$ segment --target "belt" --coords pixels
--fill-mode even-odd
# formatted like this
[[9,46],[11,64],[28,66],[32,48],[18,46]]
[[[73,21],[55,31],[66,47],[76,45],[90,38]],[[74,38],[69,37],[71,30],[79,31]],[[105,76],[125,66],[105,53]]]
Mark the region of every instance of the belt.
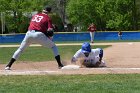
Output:
[[42,31],[34,30],[30,30],[28,31],[40,32]]
[[35,32],[40,32],[42,31],[35,30]]

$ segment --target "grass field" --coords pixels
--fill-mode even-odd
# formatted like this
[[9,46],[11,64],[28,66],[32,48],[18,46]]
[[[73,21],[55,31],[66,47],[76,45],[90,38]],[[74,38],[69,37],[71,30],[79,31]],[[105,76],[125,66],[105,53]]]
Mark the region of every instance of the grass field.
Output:
[[109,74],[107,75],[50,75],[32,76],[0,76],[0,93],[139,93],[140,91],[140,83],[139,85],[140,79],[140,74]]

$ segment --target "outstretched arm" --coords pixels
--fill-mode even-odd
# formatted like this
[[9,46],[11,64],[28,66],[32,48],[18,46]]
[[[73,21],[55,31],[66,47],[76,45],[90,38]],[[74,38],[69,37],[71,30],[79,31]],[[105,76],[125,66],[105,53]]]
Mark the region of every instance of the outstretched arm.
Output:
[[77,59],[74,57],[72,57],[71,62],[72,64],[76,64]]

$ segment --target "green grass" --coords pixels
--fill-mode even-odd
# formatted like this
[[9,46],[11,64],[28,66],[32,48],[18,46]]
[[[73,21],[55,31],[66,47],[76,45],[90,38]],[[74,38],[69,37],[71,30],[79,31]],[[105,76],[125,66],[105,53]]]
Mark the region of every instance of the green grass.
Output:
[[140,74],[108,74],[106,75],[49,75],[33,76],[27,75],[29,76],[0,76],[0,93],[139,93],[140,91],[140,83],[139,85],[140,79]]
[[[43,47],[28,47],[21,55],[17,61],[17,62],[20,61],[31,61],[35,62],[48,61],[55,60],[54,58],[53,51],[52,53],[51,49]],[[81,46],[79,45],[75,45],[77,46],[59,46],[58,49],[60,54],[62,58],[62,60],[70,60],[77,50],[81,48]],[[17,47],[10,47],[6,48],[6,47],[4,48],[0,48],[0,63],[7,63],[10,59],[15,51],[17,50]],[[99,46],[100,45],[96,46],[92,46],[92,48],[98,48],[96,47],[105,48],[110,46],[108,45],[103,45]]]

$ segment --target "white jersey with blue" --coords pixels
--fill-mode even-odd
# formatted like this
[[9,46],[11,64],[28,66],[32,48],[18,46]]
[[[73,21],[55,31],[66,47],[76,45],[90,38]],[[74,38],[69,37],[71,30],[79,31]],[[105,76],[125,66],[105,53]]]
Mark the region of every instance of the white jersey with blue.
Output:
[[[92,64],[96,64],[96,62],[98,62],[100,58],[99,56],[100,52],[100,49],[96,48],[98,49],[91,49],[91,52],[90,52],[88,57],[86,57],[84,53],[83,53],[81,49],[78,50],[73,57],[71,61],[74,62],[78,61],[78,59],[82,58],[84,62],[91,62]],[[105,64],[103,60],[101,63],[101,66],[106,66],[105,65]],[[103,63],[102,64],[102,62],[103,62]],[[104,65],[103,65],[103,64],[104,64]]]

